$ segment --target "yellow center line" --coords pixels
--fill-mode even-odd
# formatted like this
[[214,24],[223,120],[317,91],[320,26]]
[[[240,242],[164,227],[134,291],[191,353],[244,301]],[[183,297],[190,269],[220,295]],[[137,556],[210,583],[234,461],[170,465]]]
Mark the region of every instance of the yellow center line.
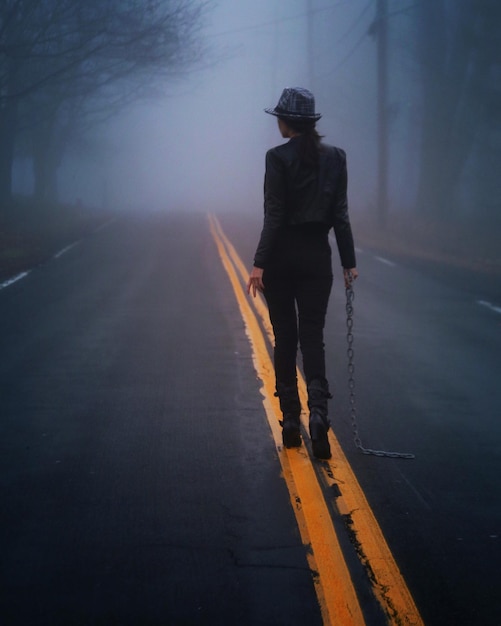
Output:
[[[387,616],[389,624],[409,625],[416,626],[423,625],[422,619],[381,530],[379,525],[332,429],[330,429],[329,436],[333,457],[331,461],[321,463],[323,482],[329,486],[336,484],[341,492],[335,503],[340,514],[349,516],[351,531],[355,533],[358,544],[358,553],[370,575],[374,592]],[[243,316],[243,306],[248,308],[247,316],[254,319],[250,322],[244,317],[252,343],[253,334],[250,330],[249,322],[259,336],[269,361],[266,365],[266,377],[271,381],[263,380],[256,365],[256,370],[263,381],[266,395],[274,400],[273,409],[274,415],[268,415],[276,443],[278,439],[277,447],[281,448],[281,433],[277,422],[280,412],[277,399],[273,398],[274,386],[274,373],[259,325],[243,293],[241,283],[247,283],[248,273],[234,247],[224,233],[216,217],[211,214],[210,219],[211,229],[224,265],[226,260],[225,270],[230,274],[226,265],[230,266],[233,275],[232,282]],[[269,340],[273,344],[273,334],[266,306],[261,297],[253,299],[254,306],[261,320]],[[298,385],[301,402],[303,407],[307,406],[307,394],[305,380],[298,369]],[[326,575],[322,582],[322,588],[330,587],[334,584]],[[307,429],[307,416],[303,411],[302,416],[303,427]],[[324,623],[347,624],[352,622],[335,621],[329,622],[324,620]],[[237,268],[241,278],[240,283],[233,268]],[[314,526],[309,528],[310,537],[316,531]],[[312,486],[307,481],[304,485],[307,491]],[[288,450],[287,459],[294,457]],[[323,501],[323,494],[320,489],[320,497]],[[318,486],[315,474],[313,480]]]
[[267,347],[257,319],[253,313],[233,265],[226,251],[215,216],[209,216],[211,231],[217,246],[221,260],[233,287],[253,350],[253,358],[256,371],[263,384],[261,391],[266,414],[270,425],[295,514],[303,543],[308,547],[307,556],[311,570],[317,574],[314,578],[315,587],[321,610],[324,624],[333,624],[345,626],[360,626],[365,623],[354,588],[332,523],[332,519],[324,499],[313,468],[304,448],[289,450],[283,449],[278,418],[280,412],[278,401],[274,395],[275,386],[274,371]]

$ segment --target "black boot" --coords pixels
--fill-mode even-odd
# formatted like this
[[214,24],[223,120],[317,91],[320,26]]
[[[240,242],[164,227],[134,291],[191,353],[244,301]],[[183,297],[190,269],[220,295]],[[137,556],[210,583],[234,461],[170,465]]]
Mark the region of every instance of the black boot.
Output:
[[297,386],[290,386],[277,383],[277,391],[275,395],[278,396],[283,417],[283,419],[280,423],[282,427],[282,435],[283,445],[287,448],[300,447],[302,442],[300,431],[300,419],[301,407],[298,393]]
[[328,418],[328,399],[332,397],[329,391],[326,379],[313,379],[307,384],[308,396],[308,406],[310,410],[309,421],[309,427],[313,453],[314,456],[319,459],[331,459],[331,451],[327,433],[330,425]]

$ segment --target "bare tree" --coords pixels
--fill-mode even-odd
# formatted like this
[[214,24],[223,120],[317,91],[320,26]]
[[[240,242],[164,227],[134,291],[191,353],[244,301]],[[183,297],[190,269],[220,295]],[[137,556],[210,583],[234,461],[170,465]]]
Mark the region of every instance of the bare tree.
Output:
[[0,9],[0,201],[9,198],[11,191],[11,173],[15,142],[21,129],[29,132],[38,196],[47,197],[55,193],[55,176],[66,143],[84,122],[88,124],[93,110],[115,107],[145,95],[152,81],[164,80],[184,72],[201,58],[203,53],[199,38],[203,14],[208,4],[190,0],[89,0],[83,3],[78,0],[8,0]]

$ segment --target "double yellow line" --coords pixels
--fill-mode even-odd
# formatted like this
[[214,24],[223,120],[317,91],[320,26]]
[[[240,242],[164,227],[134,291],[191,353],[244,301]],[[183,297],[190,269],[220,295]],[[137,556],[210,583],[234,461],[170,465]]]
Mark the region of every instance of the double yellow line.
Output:
[[[358,553],[369,575],[374,592],[390,624],[419,626],[423,623],[415,604],[362,490],[333,432],[329,430],[329,438],[333,455],[333,461],[319,463],[321,485],[305,447],[290,449],[283,448],[279,423],[280,411],[278,401],[274,396],[275,386],[274,370],[268,346],[273,343],[273,335],[266,307],[261,297],[252,300],[254,311],[244,289],[248,276],[247,270],[229,239],[225,235],[217,218],[210,213],[209,218],[210,229],[221,259],[234,291],[252,349],[254,366],[262,385],[263,403],[276,446],[303,543],[306,547],[309,565],[314,574],[314,583],[322,614],[324,625],[356,626],[365,624],[360,604],[333,525],[331,514],[327,505],[322,487],[336,485],[341,494],[336,500],[335,507],[349,522],[351,531],[355,533]],[[298,369],[298,384],[302,407],[308,406],[305,381]],[[303,427],[307,430],[307,416],[302,412]]]

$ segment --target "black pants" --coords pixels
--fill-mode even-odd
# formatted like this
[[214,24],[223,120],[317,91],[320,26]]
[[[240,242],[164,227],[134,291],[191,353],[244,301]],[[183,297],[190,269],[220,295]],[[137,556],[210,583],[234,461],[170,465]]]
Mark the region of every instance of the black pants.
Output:
[[268,306],[275,337],[274,361],[277,385],[296,385],[296,365],[298,338],[303,360],[303,369],[307,383],[316,378],[325,379],[325,355],[323,334],[328,303],[332,285],[331,250],[328,239],[328,234],[319,224],[300,227],[290,227],[280,232],[269,263],[264,271],[263,280],[265,288],[264,293]]

